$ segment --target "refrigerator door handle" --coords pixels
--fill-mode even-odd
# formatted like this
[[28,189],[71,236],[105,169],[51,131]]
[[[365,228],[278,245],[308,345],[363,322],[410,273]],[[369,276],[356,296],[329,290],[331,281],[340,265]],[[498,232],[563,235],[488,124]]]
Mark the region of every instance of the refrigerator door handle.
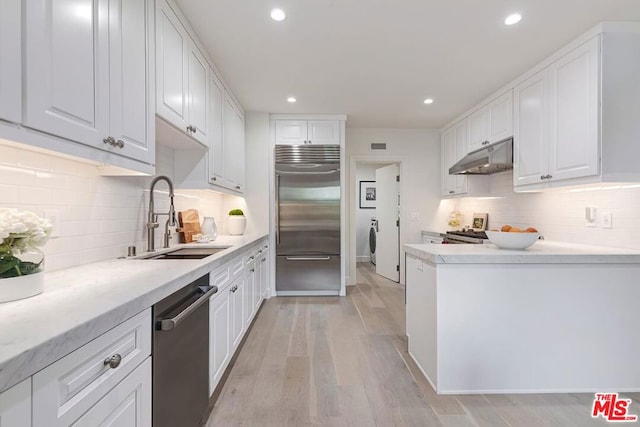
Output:
[[276,244],[280,244],[280,205],[279,201],[280,181],[280,175],[276,174],[275,202],[275,224]]
[[307,257],[303,256],[297,257],[288,257],[287,255],[286,260],[289,261],[327,261],[331,259],[329,256],[323,257]]

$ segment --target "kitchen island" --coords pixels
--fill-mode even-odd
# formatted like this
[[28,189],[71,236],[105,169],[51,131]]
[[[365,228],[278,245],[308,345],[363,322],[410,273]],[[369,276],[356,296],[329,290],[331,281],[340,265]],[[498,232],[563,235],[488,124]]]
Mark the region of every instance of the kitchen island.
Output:
[[502,250],[493,245],[452,245],[418,244],[403,245],[406,252],[406,328],[410,353],[436,391],[442,394],[469,393],[507,393],[640,391],[640,366],[637,361],[640,350],[640,279],[640,251],[540,241],[526,251]]

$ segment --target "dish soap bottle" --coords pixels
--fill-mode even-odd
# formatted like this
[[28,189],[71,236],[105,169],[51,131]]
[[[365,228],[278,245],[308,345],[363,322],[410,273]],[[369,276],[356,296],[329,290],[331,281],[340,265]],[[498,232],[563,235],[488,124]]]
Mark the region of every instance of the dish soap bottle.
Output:
[[216,226],[214,217],[204,217],[203,222],[201,226],[201,234],[210,236],[210,240],[213,241],[217,238],[217,226]]

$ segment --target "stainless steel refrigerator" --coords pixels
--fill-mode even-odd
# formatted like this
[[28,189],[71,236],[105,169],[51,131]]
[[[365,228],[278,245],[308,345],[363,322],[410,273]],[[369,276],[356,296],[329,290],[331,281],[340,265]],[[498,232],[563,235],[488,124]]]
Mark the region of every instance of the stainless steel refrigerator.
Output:
[[276,273],[276,290],[278,295],[339,295],[341,282],[340,241],[340,206],[341,202],[340,179],[340,145],[275,145],[275,185]]

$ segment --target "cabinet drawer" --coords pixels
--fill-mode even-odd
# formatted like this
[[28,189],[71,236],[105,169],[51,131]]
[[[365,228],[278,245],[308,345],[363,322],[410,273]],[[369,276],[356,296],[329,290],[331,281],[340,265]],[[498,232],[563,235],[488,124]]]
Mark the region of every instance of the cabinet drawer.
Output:
[[[33,404],[36,409],[33,413],[33,427],[70,426],[151,354],[151,308],[143,312],[126,321],[49,366],[33,376]],[[105,363],[107,359],[118,354],[122,358],[114,369]]]
[[230,268],[228,263],[226,263],[214,271],[210,273],[209,278],[210,276],[210,286],[217,286],[220,291],[224,289],[230,282],[231,277],[230,276]]
[[229,265],[230,273],[231,278],[232,280],[239,276],[243,271],[244,265],[245,254],[242,255],[237,257],[232,260]]

